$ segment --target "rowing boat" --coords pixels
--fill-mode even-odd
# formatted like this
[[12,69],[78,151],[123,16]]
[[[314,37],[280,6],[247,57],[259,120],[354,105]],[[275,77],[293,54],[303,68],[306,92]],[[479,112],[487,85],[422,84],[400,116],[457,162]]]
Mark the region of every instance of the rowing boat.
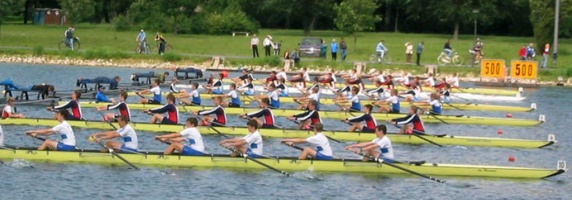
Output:
[[[424,122],[437,123],[463,124],[486,125],[517,126],[534,126],[539,125],[544,122],[544,118],[541,114],[541,119],[537,120],[524,119],[508,118],[482,117],[476,116],[454,115],[423,115]],[[340,119],[340,120],[353,117],[361,114],[357,113],[332,111],[320,111],[321,118]],[[287,117],[305,112],[303,110],[281,109],[273,109],[273,114],[276,116]],[[259,110],[259,108],[230,108],[225,108],[226,114],[240,115],[251,112],[255,112]],[[385,120],[398,118],[406,116],[404,114],[377,113],[372,113],[376,120]],[[133,110],[146,110],[159,107],[162,105],[150,104],[129,104],[129,108]],[[179,110],[185,110],[192,111],[213,109],[213,106],[185,106],[183,109],[183,106],[179,105]],[[91,102],[80,102],[81,107],[98,107],[106,104]]]
[[[408,163],[393,163],[393,164],[418,173],[437,176],[485,177],[500,178],[529,179],[541,179],[563,174],[566,170],[565,161],[559,161],[556,169],[501,166],[426,163],[422,161]],[[163,167],[186,168],[194,167],[236,169],[263,170],[268,169],[264,166],[246,158],[211,154],[203,156],[164,155],[160,152],[143,152],[139,154],[120,153],[121,156],[135,165],[139,165]],[[318,172],[349,173],[401,174],[408,174],[405,171],[375,162],[365,162],[355,159],[313,160],[300,160],[290,157],[277,157],[272,159],[266,158],[255,159],[271,167],[287,171],[305,171],[310,170]],[[85,163],[107,165],[125,165],[118,157],[95,150],[79,150],[71,152],[59,151],[40,151],[29,148],[16,148],[14,149],[0,149],[0,158],[5,160],[22,159],[35,162],[66,163]]]
[[[491,95],[514,96],[517,94],[522,92],[522,87],[517,90],[496,89],[488,88],[451,88],[452,90],[451,91],[455,93],[465,93],[476,94]],[[396,84],[395,89],[403,91],[409,89],[404,86]],[[423,91],[424,90],[428,92],[434,92],[436,91],[434,87],[423,87]],[[346,87],[346,85],[342,83],[337,83],[335,88],[341,88]],[[378,88],[373,84],[364,84],[364,87],[369,88]],[[182,84],[180,85],[175,86],[177,87],[186,88],[190,88],[191,85],[188,85]],[[223,82],[226,83],[233,83],[233,81],[229,79],[224,79]],[[306,85],[310,84],[311,85],[313,83],[307,83]]]
[[[512,139],[485,137],[456,136],[443,134],[439,135],[433,135],[427,134],[422,136],[437,143],[444,145],[472,146],[495,147],[524,148],[542,148],[554,144],[556,141],[554,134],[549,135],[548,140],[534,140]],[[261,134],[265,137],[278,138],[305,138],[313,135],[313,132],[304,130],[274,129],[260,129]],[[337,140],[352,141],[372,141],[376,136],[372,133],[366,133],[342,131],[324,131],[325,134]],[[131,123],[131,126],[137,131],[160,132],[180,132],[184,127],[183,125],[173,125],[140,123]],[[60,123],[54,119],[35,119],[31,118],[17,119],[9,118],[11,119],[0,120],[0,124],[54,126]],[[216,127],[216,130],[208,127],[200,126],[199,131],[203,134],[217,134],[218,131],[227,135],[244,135],[249,132],[246,127]],[[388,134],[393,143],[418,144],[428,144],[428,142],[412,135],[389,133]],[[109,129],[111,128],[108,123],[99,121],[67,121],[71,126],[80,128]],[[114,127],[119,127],[117,123]]]

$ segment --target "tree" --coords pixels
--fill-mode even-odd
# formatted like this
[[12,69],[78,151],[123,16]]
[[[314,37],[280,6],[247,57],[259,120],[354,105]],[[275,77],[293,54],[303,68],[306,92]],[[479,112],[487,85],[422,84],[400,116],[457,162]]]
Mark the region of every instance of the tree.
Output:
[[333,8],[337,14],[336,18],[334,20],[337,28],[346,33],[353,35],[354,39],[354,52],[356,46],[357,38],[355,34],[356,32],[372,30],[375,28],[375,23],[381,21],[381,17],[374,15],[374,13],[378,6],[373,0],[345,0]]
[[[536,49],[542,49],[546,43],[552,43],[554,38],[554,27],[555,5],[555,0],[530,0],[529,4],[531,12],[530,19],[533,25],[534,36],[537,47]],[[572,17],[572,2],[568,1],[560,0],[560,18],[559,35],[566,36],[570,36],[572,28],[570,21]]]
[[95,10],[95,4],[94,0],[59,0],[60,5],[64,11],[66,15],[66,18],[69,23],[73,25],[85,20],[92,20]]
[[0,32],[1,30],[1,26],[7,17],[19,11],[24,5],[24,1],[22,0],[4,0],[0,1]]

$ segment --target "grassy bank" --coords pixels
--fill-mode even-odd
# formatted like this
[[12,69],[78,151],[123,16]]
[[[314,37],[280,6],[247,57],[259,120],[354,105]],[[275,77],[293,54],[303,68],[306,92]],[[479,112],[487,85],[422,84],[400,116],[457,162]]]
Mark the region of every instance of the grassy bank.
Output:
[[[0,54],[23,54],[50,55],[62,57],[73,57],[87,59],[140,59],[154,59],[168,61],[187,61],[202,62],[208,59],[213,55],[223,55],[231,65],[245,65],[280,64],[279,59],[271,58],[252,59],[249,47],[250,37],[225,35],[218,36],[204,35],[179,35],[165,34],[164,36],[174,49],[168,56],[133,54],[138,43],[134,41],[138,32],[116,32],[111,25],[103,25],[81,24],[76,27],[76,35],[81,38],[81,52],[59,51],[57,45],[62,39],[65,27],[51,26],[13,25],[2,25]],[[376,67],[384,67],[421,71],[419,67],[398,64],[405,62],[405,42],[411,42],[415,44],[425,41],[425,48],[422,58],[422,64],[436,64],[436,58],[442,50],[443,45],[449,36],[443,35],[391,33],[358,33],[355,46],[352,36],[346,36],[340,32],[334,31],[315,31],[311,34],[315,37],[323,37],[329,44],[334,37],[338,41],[345,36],[349,48],[349,53],[347,62],[335,62],[316,59],[303,59],[302,65],[316,67],[329,66],[338,69],[348,69],[352,67],[354,61],[366,61],[375,50],[375,46],[380,39],[384,39],[395,64],[390,66],[372,65]],[[518,59],[518,51],[521,46],[532,41],[533,38],[489,36],[482,36],[485,46],[484,50],[487,58],[504,59],[508,61],[512,59]],[[540,75],[542,80],[551,80],[558,76],[572,76],[572,58],[568,49],[572,47],[572,39],[560,40],[559,66],[553,70],[541,70]],[[261,40],[266,35],[272,35],[275,40],[282,41],[282,50],[294,49],[304,36],[301,30],[260,30]],[[451,42],[453,46],[465,60],[471,60],[468,51],[473,46],[473,35],[462,35],[459,40]],[[478,75],[479,71],[478,67],[441,67],[442,72],[450,72],[455,71],[465,74],[470,73]],[[148,37],[152,39],[156,33],[147,30]],[[262,47],[259,52],[264,53]]]

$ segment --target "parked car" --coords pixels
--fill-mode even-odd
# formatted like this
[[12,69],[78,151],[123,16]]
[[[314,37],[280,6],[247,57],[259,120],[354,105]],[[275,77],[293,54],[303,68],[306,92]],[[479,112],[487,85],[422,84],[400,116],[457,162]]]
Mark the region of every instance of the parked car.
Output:
[[302,39],[302,41],[299,45],[299,56],[302,57],[320,57],[322,40],[321,38],[313,37],[307,37]]

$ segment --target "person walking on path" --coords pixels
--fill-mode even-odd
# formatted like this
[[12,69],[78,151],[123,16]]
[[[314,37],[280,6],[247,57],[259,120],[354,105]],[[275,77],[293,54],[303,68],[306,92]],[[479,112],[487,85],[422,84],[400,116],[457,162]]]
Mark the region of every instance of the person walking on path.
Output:
[[74,35],[73,37],[75,30],[74,28],[70,26],[64,33],[65,39],[66,37],[66,42],[70,47],[73,52],[74,49],[74,45],[73,47],[74,39]]
[[259,40],[256,34],[253,34],[253,36],[250,43],[250,46],[252,50],[253,56],[253,58],[255,58],[259,57],[258,48]]
[[413,51],[413,46],[410,42],[406,42],[404,46],[405,46],[406,50],[405,52],[406,56],[406,62],[407,64],[411,64],[412,55]]
[[420,66],[420,61],[421,55],[424,49],[424,42],[422,42],[424,41],[420,42],[417,46],[416,52],[417,56],[416,62],[417,66]]
[[345,38],[342,38],[340,44],[341,53],[341,57],[342,61],[345,61],[347,56],[347,45],[344,39]]
[[263,41],[263,43],[265,51],[265,56],[271,56],[271,50],[273,45],[272,42],[272,37],[269,35],[267,35]]
[[547,64],[549,56],[550,43],[546,43],[543,51],[543,55],[542,68],[547,68]]
[[335,61],[336,61],[337,57],[338,48],[338,44],[335,39],[333,39],[330,47],[331,49],[332,60]]

